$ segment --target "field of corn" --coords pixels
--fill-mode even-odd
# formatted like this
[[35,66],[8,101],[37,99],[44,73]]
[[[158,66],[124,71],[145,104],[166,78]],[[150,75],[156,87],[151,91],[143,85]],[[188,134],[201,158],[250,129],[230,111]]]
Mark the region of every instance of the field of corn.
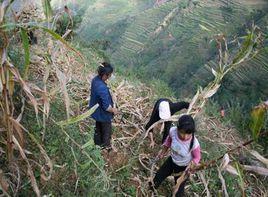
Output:
[[[109,82],[113,97],[121,113],[115,117],[113,123],[112,152],[106,152],[93,144],[94,122],[90,116],[98,106],[88,109],[89,89],[91,80],[95,76],[97,67],[106,57],[99,50],[76,39],[75,26],[79,21],[67,5],[54,9],[49,0],[42,0],[41,5],[35,5],[30,0],[16,7],[16,1],[2,0],[0,8],[0,125],[0,196],[152,196],[147,186],[162,162],[154,159],[161,148],[160,143],[163,121],[152,125],[157,144],[152,149],[144,126],[148,120],[155,100],[160,97],[168,97],[175,101],[177,99],[168,86],[156,84],[145,84],[134,76],[127,77],[120,73],[115,73],[115,79]],[[229,117],[221,117],[218,113],[219,105],[211,98],[223,88],[222,84],[227,75],[234,72],[250,62],[260,61],[267,42],[267,33],[252,23],[250,30],[240,38],[236,50],[229,50],[232,41],[224,34],[209,31],[209,36],[217,49],[217,59],[205,67],[212,76],[210,81],[203,86],[198,86],[193,97],[183,99],[190,102],[189,109],[173,116],[168,120],[177,121],[182,114],[190,114],[196,119],[198,130],[197,135],[201,143],[202,151],[202,161],[195,173],[191,174],[187,183],[186,190],[188,196],[268,196],[267,178],[268,174],[267,143],[267,107],[260,102],[245,115],[249,117],[244,133],[239,132]],[[130,31],[139,28],[145,31],[145,35],[155,40],[167,26],[174,15],[191,12],[191,0],[188,7],[174,7],[177,1],[172,1],[159,7],[147,10],[148,24],[134,23],[119,40],[120,49],[112,54],[111,59],[121,56],[128,58],[131,53],[140,53],[144,48],[145,40],[135,41],[147,37],[138,37]],[[180,181],[174,186],[173,179],[167,179],[157,191],[158,196],[171,196],[179,186]],[[154,11],[161,9],[164,19],[158,26],[154,26],[157,21],[153,21]],[[183,180],[190,175],[183,173],[178,180]],[[153,28],[148,32],[143,28],[148,27]],[[207,28],[205,20],[201,28]],[[119,53],[129,51],[126,56]]]

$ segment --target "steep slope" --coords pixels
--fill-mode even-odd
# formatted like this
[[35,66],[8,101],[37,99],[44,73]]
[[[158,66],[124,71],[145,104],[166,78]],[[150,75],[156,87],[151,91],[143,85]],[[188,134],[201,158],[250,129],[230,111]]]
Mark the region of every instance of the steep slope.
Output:
[[[113,124],[114,130],[112,141],[115,151],[108,153],[95,146],[93,142],[94,121],[89,118],[63,125],[59,124],[66,119],[66,95],[59,90],[65,87],[69,96],[69,112],[71,117],[75,117],[87,111],[87,100],[91,79],[95,75],[95,71],[102,59],[92,48],[79,48],[85,58],[83,61],[75,54],[67,50],[60,44],[50,45],[54,52],[51,57],[53,64],[49,64],[43,56],[43,52],[47,46],[45,41],[51,42],[50,38],[45,38],[42,46],[31,46],[31,53],[32,57],[30,66],[31,76],[29,81],[41,87],[45,87],[49,96],[50,110],[50,115],[44,117],[42,126],[36,121],[34,112],[29,105],[26,105],[22,121],[25,126],[44,148],[50,157],[53,168],[46,180],[47,167],[42,154],[36,151],[36,147],[29,141],[26,148],[31,158],[31,163],[37,174],[36,178],[42,194],[59,196],[66,195],[72,196],[76,195],[101,196],[105,195],[118,196],[149,196],[148,182],[152,177],[156,169],[152,166],[160,167],[162,161],[155,163],[155,156],[161,147],[159,129],[155,130],[154,134],[158,146],[149,149],[149,138],[144,139],[144,126],[150,115],[154,101],[161,96],[172,97],[168,95],[158,95],[154,88],[149,87],[137,80],[130,81],[123,76],[116,75],[116,79],[109,83],[117,104],[122,114],[116,116]],[[207,115],[201,112],[196,118],[198,129],[197,135],[202,146],[203,162],[209,161],[220,156],[227,151],[241,144],[244,140],[230,122],[224,122],[219,119],[218,109],[206,108],[214,113]],[[216,167],[201,171],[192,176],[186,190],[189,196],[202,195],[204,191],[213,195],[217,195],[219,190],[223,194],[222,186],[225,185],[230,196],[241,195],[238,178],[225,172],[221,172],[225,180],[225,184],[218,177],[218,171]],[[252,196],[260,196],[266,192],[267,184],[261,176],[256,179],[251,177],[249,172],[245,172],[245,177],[243,181],[247,183],[246,192]],[[242,156],[248,159],[242,159],[243,164],[256,165],[262,165],[250,156],[247,149],[232,155],[232,159],[236,161]],[[173,180],[167,180],[159,189],[159,195],[168,195],[172,192]],[[18,190],[22,196],[29,196],[32,192],[31,186],[27,185]],[[24,184],[26,174],[20,172]],[[18,184],[16,180],[10,179],[14,184],[12,188]],[[38,33],[39,40],[43,38],[44,34]],[[78,49],[79,43],[73,43]],[[171,98],[174,102],[177,98]],[[188,101],[189,98],[182,98]],[[2,157],[0,162],[4,162]]]
[[[69,194],[90,195],[149,196],[148,182],[152,177],[156,169],[151,166],[159,167],[162,161],[155,163],[155,156],[161,148],[160,143],[161,136],[159,128],[154,133],[158,146],[149,149],[149,138],[144,139],[144,126],[150,115],[154,101],[160,97],[156,91],[137,80],[131,81],[127,80],[124,76],[120,76],[115,73],[116,79],[109,82],[115,100],[121,112],[114,120],[113,146],[115,151],[108,153],[99,149],[93,145],[94,122],[90,119],[85,119],[75,124],[71,124],[60,128],[54,123],[65,119],[65,115],[61,113],[63,109],[60,93],[56,94],[56,102],[52,106],[52,114],[47,121],[44,145],[59,170],[54,170],[50,180],[43,188],[43,192],[48,192],[55,195]],[[70,97],[71,109],[73,117],[86,111],[87,105],[86,99],[89,93],[88,87],[98,65],[102,58],[90,48],[81,48],[80,50],[85,56],[86,65],[81,62],[72,54],[60,47],[61,55],[56,58],[55,64],[68,78],[66,86]],[[219,157],[227,151],[241,144],[245,141],[231,123],[224,119],[220,119],[217,108],[210,107],[205,108],[212,113],[205,115],[205,110],[196,117],[198,131],[197,136],[200,141],[202,149],[202,161],[207,162]],[[215,165],[213,168],[201,171],[192,176],[187,186],[188,196],[201,195],[205,192],[214,195],[225,192],[221,189],[224,185],[230,197],[241,194],[238,178],[222,170],[223,179],[218,178],[218,169]],[[256,179],[251,177],[249,172],[245,172],[244,180],[247,184],[246,192],[251,196],[261,196],[266,193],[267,184],[261,176]],[[231,155],[232,160],[241,162],[248,165],[263,165],[251,156],[249,152],[252,147],[245,149]],[[60,89],[60,85],[56,81],[54,69],[51,69],[47,85],[48,89]],[[159,195],[168,195],[172,192],[173,179],[165,182],[159,189]],[[45,76],[45,68],[39,67],[38,71],[33,65],[32,68],[33,78],[37,81]],[[86,152],[92,160],[82,156],[81,150]],[[28,111],[24,121],[30,118]],[[31,122],[31,128],[38,127]],[[80,148],[76,148],[77,144],[81,144]],[[171,98],[174,102],[177,98]],[[93,160],[97,165],[93,166]]]
[[124,31],[131,22],[131,18],[137,15],[147,9],[153,5],[153,1],[151,0],[144,1],[140,0],[133,0],[129,1],[119,0],[99,0],[87,7],[81,26],[77,31],[81,40],[82,40],[86,43],[89,43],[95,40],[105,40],[114,44],[118,38]]

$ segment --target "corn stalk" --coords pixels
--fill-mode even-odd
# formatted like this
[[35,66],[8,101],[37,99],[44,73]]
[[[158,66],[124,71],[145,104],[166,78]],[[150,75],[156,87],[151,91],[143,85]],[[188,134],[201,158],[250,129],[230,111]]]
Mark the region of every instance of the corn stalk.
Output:
[[[253,25],[251,30],[248,35],[244,37],[245,41],[237,54],[231,60],[229,53],[227,45],[227,41],[224,35],[220,34],[215,36],[214,39],[218,45],[219,57],[219,65],[217,70],[211,68],[212,73],[214,76],[214,80],[209,83],[205,88],[199,87],[195,95],[191,100],[189,107],[186,113],[192,115],[195,117],[204,107],[210,97],[211,97],[218,91],[225,76],[235,69],[241,64],[253,58],[257,54],[258,50],[257,46],[259,46],[262,35],[257,26]],[[153,124],[146,132],[144,138],[148,137],[148,132],[159,124],[169,121],[177,121],[179,117],[184,114],[174,115],[168,119],[164,120],[160,120]],[[222,44],[224,44],[224,48],[223,50]]]
[[[1,65],[0,69],[1,97],[0,99],[1,107],[2,122],[5,126],[7,137],[6,144],[7,142],[7,157],[10,164],[13,160],[13,148],[12,141],[13,131],[11,122],[9,121],[9,117],[10,117],[13,110],[13,106],[12,101],[10,98],[10,94],[12,94],[12,90],[10,90],[10,73],[7,67],[7,54],[6,54],[8,43],[8,37],[6,33],[0,28],[1,41],[0,42],[0,61]],[[4,20],[4,15],[10,3],[9,1],[5,1],[1,4],[0,15],[0,24],[3,24]]]
[[[14,148],[17,147],[23,159],[27,162],[28,172],[29,177],[35,192],[37,196],[40,196],[40,192],[36,183],[36,182],[31,165],[30,165],[26,155],[24,152],[24,133],[22,127],[19,122],[13,116],[14,107],[12,97],[14,90],[14,77],[22,88],[22,89],[27,96],[34,107],[37,115],[38,111],[37,102],[35,98],[31,92],[30,88],[27,83],[23,80],[18,71],[7,59],[7,57],[2,52],[2,58],[3,56],[0,72],[2,88],[0,99],[1,109],[0,113],[3,115],[1,121],[6,131],[6,145],[7,149],[6,153],[7,155],[8,161],[10,168],[14,160]],[[2,48],[2,51],[6,51],[6,48]]]
[[[193,116],[196,116],[199,111],[194,113],[192,109],[197,108],[202,109],[206,103],[208,99],[215,94],[218,90],[224,77],[231,71],[238,67],[242,63],[247,61],[251,59],[256,55],[258,51],[256,47],[260,44],[262,34],[259,30],[257,26],[253,25],[251,31],[246,37],[242,47],[232,60],[229,60],[229,56],[228,51],[227,42],[224,35],[217,35],[214,40],[217,42],[219,51],[219,68],[216,72],[212,67],[212,72],[215,78],[212,82],[208,84],[208,85],[205,89],[200,88],[192,100],[188,109],[187,114],[193,113]],[[173,194],[174,197],[181,183],[177,181]],[[244,146],[253,142],[253,139],[248,142],[242,145]],[[223,51],[221,42],[224,42],[225,50]],[[243,187],[242,180],[240,185],[243,192],[244,192],[244,187]],[[185,180],[187,177],[185,175]]]
[[[258,50],[257,46],[259,46],[261,40],[262,34],[259,30],[257,26],[253,25],[251,31],[244,37],[245,39],[242,46],[234,57],[233,59],[229,54],[226,37],[222,34],[219,34],[214,37],[214,39],[218,47],[219,59],[218,66],[217,70],[211,68],[212,73],[214,76],[214,80],[209,83],[205,88],[199,87],[195,95],[192,99],[189,106],[187,113],[192,115],[194,117],[203,109],[209,98],[213,96],[219,89],[224,78],[227,74],[237,68],[240,64],[245,62],[253,58],[257,54]],[[168,121],[177,121],[182,114],[178,115],[175,115],[165,120],[160,120],[153,124],[145,133],[144,138],[147,137],[149,131],[155,127],[159,124]],[[182,181],[178,181],[173,191],[173,195],[174,197]],[[184,175],[182,179],[186,179],[187,176]]]
[[[20,157],[25,161],[27,169],[27,174],[33,189],[37,196],[41,196],[41,193],[34,175],[34,170],[25,152],[25,139],[24,134],[27,133],[32,141],[36,144],[42,155],[46,161],[46,166],[49,166],[49,173],[45,173],[45,168],[41,167],[41,178],[44,180],[49,180],[52,173],[52,164],[48,156],[42,146],[34,136],[29,133],[20,123],[24,109],[24,102],[18,117],[14,117],[15,108],[13,102],[14,87],[17,86],[21,92],[22,100],[26,97],[28,102],[33,106],[38,122],[39,103],[38,103],[35,95],[41,96],[41,103],[43,100],[43,113],[48,117],[49,109],[49,98],[46,89],[42,90],[30,82],[26,81],[29,75],[30,53],[30,49],[27,31],[29,27],[41,29],[51,35],[56,40],[61,42],[67,48],[75,52],[81,57],[82,57],[80,53],[69,45],[62,37],[46,27],[39,26],[35,24],[17,24],[19,23],[9,24],[5,23],[5,12],[13,1],[4,0],[0,5],[0,124],[5,133],[4,138],[4,143],[6,147],[5,155],[6,153],[9,166],[11,168],[17,159],[14,158],[15,151],[19,153]],[[25,61],[24,66],[24,73],[22,77],[18,69],[11,62],[7,54],[10,36],[17,36],[17,32],[20,35],[24,51],[24,57]],[[51,12],[49,10],[49,0],[45,4],[48,9],[46,15],[49,20]],[[50,174],[47,177],[46,174]]]
[[[1,63],[0,68],[0,74],[1,92],[0,97],[1,113],[2,117],[0,121],[3,125],[6,132],[6,144],[7,150],[6,152],[8,160],[9,166],[14,162],[14,151],[15,145],[18,149],[22,157],[27,163],[27,171],[30,178],[31,183],[37,196],[40,196],[40,194],[32,169],[24,152],[24,137],[23,132],[20,126],[18,121],[13,118],[14,107],[13,102],[12,96],[14,92],[14,85],[15,81],[19,83],[32,104],[33,104],[37,115],[38,111],[37,102],[32,94],[30,89],[27,83],[23,80],[18,71],[13,65],[9,62],[7,54],[8,38],[7,32],[0,26],[1,41],[0,50]],[[4,24],[4,17],[6,10],[12,1],[5,1],[1,4],[0,17],[0,25]]]

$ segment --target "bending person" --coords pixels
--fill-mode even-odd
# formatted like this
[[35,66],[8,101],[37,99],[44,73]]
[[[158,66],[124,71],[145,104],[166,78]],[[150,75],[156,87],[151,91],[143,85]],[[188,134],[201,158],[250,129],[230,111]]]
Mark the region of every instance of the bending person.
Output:
[[[161,119],[164,120],[169,118],[177,112],[185,108],[186,110],[189,106],[189,103],[187,102],[177,102],[175,103],[171,102],[171,100],[164,98],[160,98],[162,99],[157,100],[154,106],[149,122],[146,124],[145,129],[148,130],[153,124]],[[168,134],[172,123],[171,121],[168,121],[164,123],[164,130],[162,139],[162,143],[164,142]],[[149,132],[150,140],[151,140],[150,147],[153,147],[155,143],[154,141],[152,131],[153,133],[153,129],[152,128]]]
[[111,121],[112,121],[114,115],[118,113],[117,109],[113,107],[113,102],[112,97],[108,88],[106,82],[111,76],[113,72],[113,67],[108,63],[104,62],[98,69],[98,76],[94,77],[91,83],[91,95],[89,105],[90,108],[94,106],[95,104],[99,104],[99,106],[91,116],[96,122],[95,126],[94,141],[95,144],[101,146],[101,147],[110,149],[111,147],[111,143],[112,125]]

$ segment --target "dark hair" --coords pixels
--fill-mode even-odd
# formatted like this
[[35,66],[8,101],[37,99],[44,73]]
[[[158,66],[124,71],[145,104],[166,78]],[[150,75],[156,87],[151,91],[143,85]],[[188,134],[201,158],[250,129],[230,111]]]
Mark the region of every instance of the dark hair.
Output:
[[192,149],[194,141],[194,134],[196,130],[195,129],[195,123],[193,118],[189,115],[184,115],[180,117],[177,124],[177,129],[180,130],[184,130],[184,132],[188,134],[192,134],[192,138],[190,143],[189,152]]
[[113,73],[113,68],[111,64],[106,62],[101,63],[101,66],[98,67],[98,75],[101,77],[106,74],[107,75]]

